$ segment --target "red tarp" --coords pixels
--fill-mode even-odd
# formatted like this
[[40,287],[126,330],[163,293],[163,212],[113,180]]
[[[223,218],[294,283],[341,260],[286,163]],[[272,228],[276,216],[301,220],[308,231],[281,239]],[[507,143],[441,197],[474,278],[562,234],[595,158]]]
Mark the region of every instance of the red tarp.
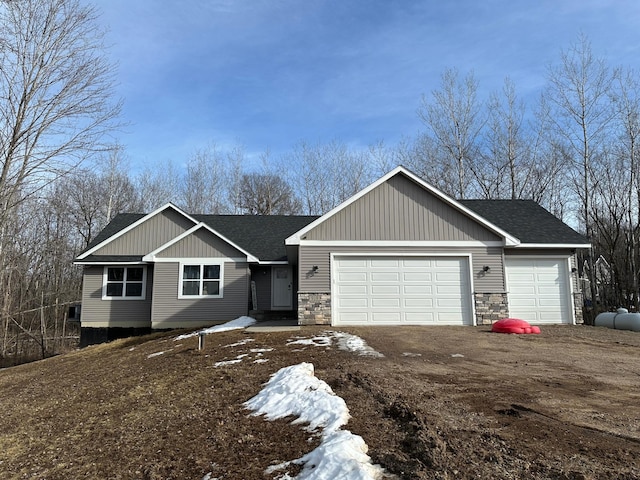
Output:
[[536,326],[532,326],[524,320],[513,318],[506,318],[495,322],[492,326],[492,332],[501,333],[526,334],[540,334],[540,328]]

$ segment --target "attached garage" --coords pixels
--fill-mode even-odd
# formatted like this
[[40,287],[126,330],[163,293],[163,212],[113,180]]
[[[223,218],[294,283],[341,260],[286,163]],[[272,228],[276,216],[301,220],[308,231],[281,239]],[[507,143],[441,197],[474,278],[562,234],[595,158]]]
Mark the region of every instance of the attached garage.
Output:
[[402,256],[334,255],[332,263],[332,280],[333,325],[473,325],[473,319],[469,257],[463,256]]
[[571,293],[569,267],[567,258],[539,258],[506,256],[505,260],[506,276],[508,288],[508,296],[509,312],[511,317],[523,319],[533,324],[545,324],[574,323],[572,311]]

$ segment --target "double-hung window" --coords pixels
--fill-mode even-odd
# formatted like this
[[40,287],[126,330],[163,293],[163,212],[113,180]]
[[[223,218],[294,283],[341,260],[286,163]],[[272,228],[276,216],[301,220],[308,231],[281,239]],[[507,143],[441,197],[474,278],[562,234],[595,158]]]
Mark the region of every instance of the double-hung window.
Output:
[[222,263],[209,263],[205,264],[182,264],[180,273],[179,298],[201,297],[210,298],[221,298],[223,291],[222,285],[223,271],[223,267]]
[[146,270],[144,266],[106,266],[104,270],[103,279],[103,286],[102,299],[145,299]]

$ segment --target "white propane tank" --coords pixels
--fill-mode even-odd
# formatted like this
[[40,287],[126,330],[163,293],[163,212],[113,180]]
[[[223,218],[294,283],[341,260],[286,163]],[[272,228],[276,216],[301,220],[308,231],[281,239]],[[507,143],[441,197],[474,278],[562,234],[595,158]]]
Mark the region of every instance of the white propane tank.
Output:
[[616,312],[604,312],[596,316],[595,321],[595,325],[609,328],[635,331],[640,332],[640,313],[629,313],[627,309],[623,308],[619,308]]

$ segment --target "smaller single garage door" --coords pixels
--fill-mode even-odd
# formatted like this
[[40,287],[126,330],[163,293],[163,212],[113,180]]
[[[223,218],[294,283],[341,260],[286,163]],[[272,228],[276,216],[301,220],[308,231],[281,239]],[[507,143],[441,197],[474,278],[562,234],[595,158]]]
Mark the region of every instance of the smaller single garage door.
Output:
[[573,319],[572,313],[568,267],[566,258],[540,259],[521,257],[506,257],[505,262],[508,287],[508,300],[510,317],[523,319],[533,324],[547,324],[572,323]]
[[335,256],[333,262],[332,281],[333,323],[337,325],[394,325],[398,324],[417,325],[472,325],[471,293],[468,262],[468,257],[386,256]]

